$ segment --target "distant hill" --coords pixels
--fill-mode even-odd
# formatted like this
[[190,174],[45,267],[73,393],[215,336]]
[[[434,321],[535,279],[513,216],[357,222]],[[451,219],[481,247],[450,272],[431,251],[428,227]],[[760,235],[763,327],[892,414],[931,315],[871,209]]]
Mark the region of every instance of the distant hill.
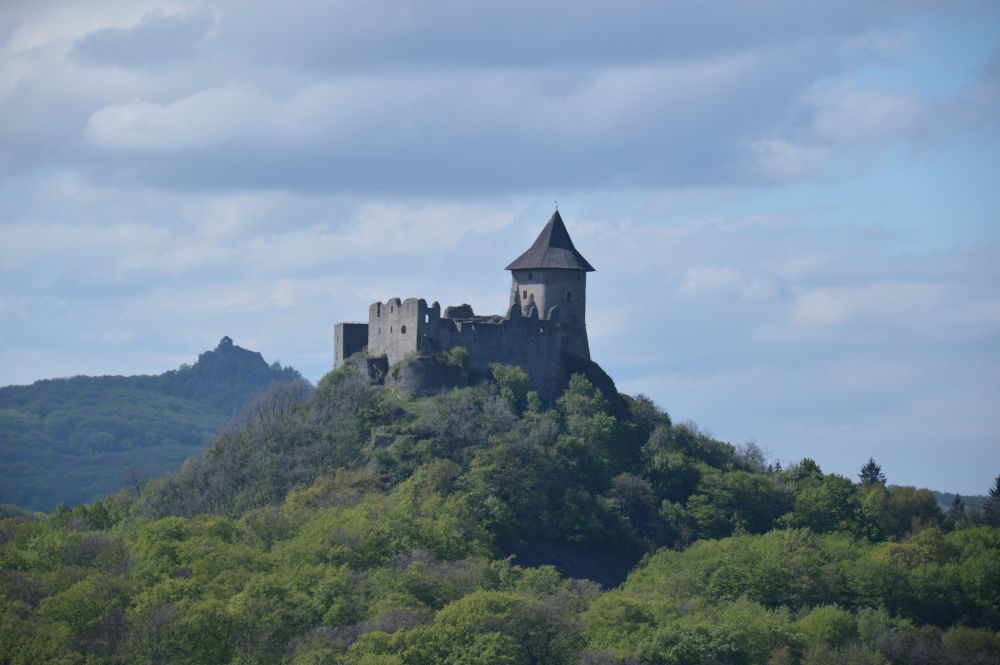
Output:
[[986,504],[989,498],[985,495],[957,495],[953,493],[934,491],[932,490],[935,499],[942,510],[947,511],[952,505],[956,496],[961,496],[962,501],[967,508],[971,508],[982,509]]
[[144,476],[156,476],[202,450],[223,425],[237,417],[250,400],[274,383],[305,382],[296,370],[265,362],[260,353],[235,346],[230,338],[224,337],[215,349],[201,354],[196,363],[157,375],[78,377],[37,381],[33,385],[0,387],[0,503],[12,503],[34,510],[49,510],[61,502],[76,504],[105,496]]

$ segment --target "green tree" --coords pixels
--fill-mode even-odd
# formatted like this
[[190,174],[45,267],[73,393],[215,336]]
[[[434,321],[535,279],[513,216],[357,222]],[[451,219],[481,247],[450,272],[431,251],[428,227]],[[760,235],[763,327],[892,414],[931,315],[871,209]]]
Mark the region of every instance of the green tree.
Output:
[[494,380],[499,388],[501,397],[514,414],[522,414],[527,404],[527,398],[530,387],[530,376],[521,367],[514,365],[506,365],[498,363],[492,363],[490,369]]
[[835,605],[825,605],[814,608],[797,622],[797,628],[810,646],[822,646],[830,648],[838,648],[857,636],[857,631],[855,621],[851,613]]
[[879,465],[875,462],[873,458],[869,458],[868,462],[863,465],[859,473],[860,482],[864,485],[879,484],[886,484],[886,478]]
[[853,484],[846,478],[834,475],[827,475],[819,483],[811,482],[797,492],[795,496],[794,511],[791,521],[794,526],[806,527],[821,533],[839,530],[855,530],[858,506]]
[[991,526],[1000,527],[1000,476],[997,476],[992,487],[989,488],[987,501],[983,508],[983,515],[985,522]]
[[947,516],[947,523],[953,528],[957,528],[965,523],[966,519],[966,507],[961,495],[956,494],[948,511]]

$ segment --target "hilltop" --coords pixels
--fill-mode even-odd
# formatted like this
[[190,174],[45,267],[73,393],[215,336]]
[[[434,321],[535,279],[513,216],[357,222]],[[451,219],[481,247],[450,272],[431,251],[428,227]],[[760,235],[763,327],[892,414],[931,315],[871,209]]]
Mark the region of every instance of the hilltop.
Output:
[[34,510],[49,510],[61,502],[73,504],[91,501],[180,465],[185,459],[201,451],[222,426],[238,417],[249,401],[275,383],[304,382],[296,370],[267,363],[259,353],[236,346],[229,337],[224,337],[216,348],[200,354],[196,363],[157,375],[77,377],[37,381],[33,385],[0,387],[0,503],[11,503]]

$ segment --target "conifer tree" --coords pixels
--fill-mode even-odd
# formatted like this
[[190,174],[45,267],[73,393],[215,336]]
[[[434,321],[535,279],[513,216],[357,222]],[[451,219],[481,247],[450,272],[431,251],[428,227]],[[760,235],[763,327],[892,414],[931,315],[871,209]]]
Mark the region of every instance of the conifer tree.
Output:
[[948,521],[952,527],[956,527],[963,523],[966,519],[965,504],[960,495],[956,494],[950,507],[947,514]]
[[869,485],[876,483],[885,485],[886,478],[882,471],[880,466],[870,457],[867,463],[861,467],[859,477],[862,484]]
[[988,497],[985,505],[983,509],[984,516],[986,523],[992,526],[1000,527],[1000,474],[995,479],[993,486],[988,491]]

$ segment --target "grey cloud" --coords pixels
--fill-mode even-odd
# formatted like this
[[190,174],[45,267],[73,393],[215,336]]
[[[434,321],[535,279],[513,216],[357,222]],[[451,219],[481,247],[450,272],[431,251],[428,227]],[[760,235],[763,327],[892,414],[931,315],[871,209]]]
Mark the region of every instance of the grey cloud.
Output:
[[[858,61],[842,55],[844,45],[927,9],[912,3],[767,3],[743,2],[692,6],[667,3],[532,3],[512,9],[509,3],[428,2],[410,6],[387,2],[304,3],[220,2],[182,14],[150,13],[131,28],[103,28],[82,37],[73,48],[74,63],[26,77],[0,105],[7,122],[0,129],[0,174],[24,173],[27,168],[71,168],[108,184],[202,191],[267,187],[303,191],[478,196],[509,191],[780,182],[812,176],[850,132],[843,104],[815,105],[801,102],[817,81],[838,77]],[[855,123],[853,133],[874,143],[900,138],[881,113]],[[870,98],[861,96],[851,109],[866,111]],[[802,121],[788,122],[789,109],[797,109]],[[117,65],[112,68],[77,66],[81,62]]]
[[395,76],[318,82],[286,98],[258,86],[232,83],[165,104],[142,102],[110,105],[91,114],[86,135],[108,173],[178,188],[274,185],[289,189],[446,193],[621,185],[713,183],[735,177],[729,170],[748,139],[771,125],[770,109],[758,99],[788,99],[809,79],[784,68],[784,59],[749,54],[707,63],[563,73],[563,86],[553,91],[547,84],[552,75],[502,72],[406,77]]
[[214,18],[210,12],[203,10],[179,14],[168,14],[156,12],[145,15],[135,26],[128,28],[103,28],[90,33],[75,43],[71,51],[71,56],[86,64],[107,65],[125,68],[172,65],[182,62],[196,55],[203,41],[213,26]]
[[845,36],[859,33],[920,9],[913,2],[751,2],[658,3],[641,0],[627,0],[610,4],[594,0],[515,4],[499,0],[471,3],[458,0],[433,0],[416,4],[402,4],[388,0],[356,0],[334,3],[312,0],[289,7],[266,2],[241,0],[220,3],[227,19],[220,23],[218,42],[254,61],[280,62],[332,71],[363,71],[387,67],[408,69],[446,66],[458,68],[571,66],[576,67],[609,66],[696,59],[796,42],[834,45]]

